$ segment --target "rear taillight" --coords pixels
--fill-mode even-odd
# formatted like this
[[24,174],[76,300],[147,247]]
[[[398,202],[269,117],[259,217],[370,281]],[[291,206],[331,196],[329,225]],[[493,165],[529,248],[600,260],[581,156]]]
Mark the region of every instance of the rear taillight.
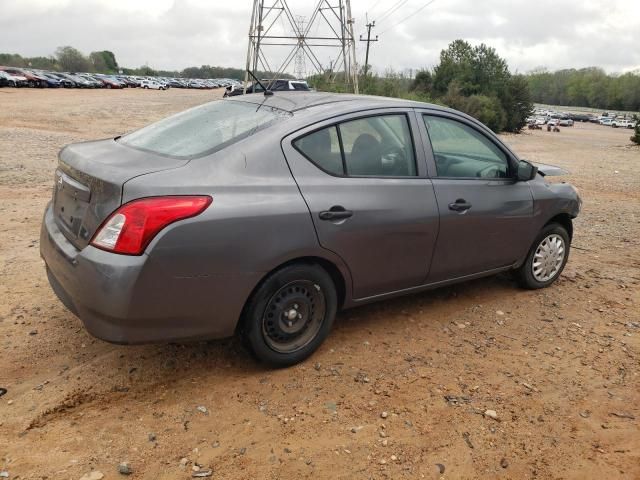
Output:
[[149,243],[159,232],[171,223],[198,215],[204,211],[212,202],[212,198],[208,196],[168,196],[164,197],[150,197],[132,201],[122,206],[110,215],[98,230],[90,244],[101,249],[120,254],[141,255]]

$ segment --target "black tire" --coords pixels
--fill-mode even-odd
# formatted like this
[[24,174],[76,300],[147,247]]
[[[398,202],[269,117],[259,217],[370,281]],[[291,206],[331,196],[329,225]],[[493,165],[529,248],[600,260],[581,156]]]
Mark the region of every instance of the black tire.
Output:
[[[516,277],[521,287],[529,289],[538,289],[547,287],[557,280],[564,268],[569,257],[571,240],[567,231],[562,225],[556,223],[552,223],[545,226],[537,236],[523,264],[515,271]],[[562,237],[564,255],[557,271],[552,271],[549,278],[537,278],[534,272],[534,259],[539,248],[543,248],[541,244],[553,236]]]
[[[244,308],[241,333],[244,342],[250,349],[257,359],[274,367],[286,367],[301,362],[312,354],[323,342],[331,330],[337,310],[337,295],[335,286],[329,274],[320,265],[300,263],[287,266],[269,275],[254,292]],[[294,312],[298,314],[299,318],[287,316]]]

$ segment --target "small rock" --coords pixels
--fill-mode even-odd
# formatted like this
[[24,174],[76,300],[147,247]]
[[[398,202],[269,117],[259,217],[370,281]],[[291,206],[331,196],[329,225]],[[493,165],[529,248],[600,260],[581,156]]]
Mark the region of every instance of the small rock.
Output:
[[80,480],[101,480],[104,478],[104,474],[99,471],[95,470],[88,473],[87,473],[80,478]]
[[500,316],[504,316],[504,312],[500,310],[498,310],[497,309],[496,314]]
[[218,448],[220,446],[220,442],[216,440],[216,441],[213,442],[212,445],[213,448]]
[[207,408],[204,406],[197,406],[196,410],[197,409],[200,412],[204,414],[207,414],[208,412]]
[[436,464],[434,464],[438,467],[439,471],[440,474],[444,474],[445,470],[445,468],[444,464],[438,463]]
[[8,400],[7,403],[7,405],[11,405],[15,402],[12,400]]
[[502,458],[500,462],[500,466],[505,469],[510,465],[506,459],[507,458]]
[[29,335],[33,336],[38,334],[38,331],[37,330],[33,330],[29,332]]
[[395,455],[391,455],[390,459],[392,460],[390,461],[395,461],[397,460],[397,456]]
[[212,476],[213,471],[210,469],[203,469],[192,473],[192,478],[201,478],[208,477]]
[[381,418],[386,419],[388,416],[388,412],[384,411],[380,414]]
[[179,464],[181,467],[185,467],[189,462],[188,458],[184,457],[180,460]]
[[381,445],[385,447],[388,445],[388,441],[386,438],[381,441]]
[[378,462],[382,465],[384,465],[388,462],[384,459],[382,459]]
[[240,447],[239,453],[240,455],[244,455],[245,454],[247,450],[246,447],[242,447],[241,449]]
[[155,442],[157,439],[156,435],[152,432],[148,434],[148,440],[151,442]]
[[286,447],[284,448],[284,452],[289,454],[293,452],[292,451],[290,448]]
[[322,367],[321,364],[322,363],[317,362],[319,363],[315,363],[314,368],[316,371],[320,371]]
[[118,465],[118,472],[123,475],[130,475],[133,471],[129,463],[127,462],[123,462]]
[[497,420],[498,418],[497,412],[493,410],[487,410],[484,412],[484,416],[487,417]]

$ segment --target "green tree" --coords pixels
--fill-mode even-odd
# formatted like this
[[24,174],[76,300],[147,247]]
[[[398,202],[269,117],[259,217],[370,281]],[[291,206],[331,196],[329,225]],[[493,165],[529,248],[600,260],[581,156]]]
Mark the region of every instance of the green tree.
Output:
[[430,94],[433,89],[433,76],[429,70],[421,70],[416,73],[415,78],[411,84],[410,91],[413,92],[425,94]]
[[65,46],[56,48],[55,56],[60,67],[63,71],[76,72],[85,72],[93,70],[90,61],[78,50],[70,46]]

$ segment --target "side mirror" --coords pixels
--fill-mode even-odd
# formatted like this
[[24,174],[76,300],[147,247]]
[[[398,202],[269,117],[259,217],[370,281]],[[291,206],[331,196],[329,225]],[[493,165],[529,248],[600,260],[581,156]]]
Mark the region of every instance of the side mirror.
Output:
[[525,160],[521,160],[518,164],[517,173],[517,181],[528,181],[533,180],[536,176],[538,172],[538,168]]

